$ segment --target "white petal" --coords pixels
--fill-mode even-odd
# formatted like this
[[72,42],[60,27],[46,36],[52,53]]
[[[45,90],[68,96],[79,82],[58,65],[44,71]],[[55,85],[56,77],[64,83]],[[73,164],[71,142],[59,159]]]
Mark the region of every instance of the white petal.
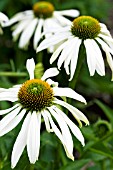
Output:
[[64,26],[71,25],[72,22],[68,19],[64,17],[59,14],[54,12],[54,14],[53,14],[56,19],[57,19],[61,26]]
[[6,126],[2,129],[0,131],[0,136],[2,136],[10,131],[15,128],[22,119],[26,112],[26,111],[24,108],[16,117],[9,122],[10,123],[6,125],[8,126]]
[[32,79],[34,79],[34,73],[35,67],[35,63],[33,58],[29,59],[27,59],[26,66],[28,72],[30,77],[30,81]]
[[54,45],[62,41],[67,39],[70,35],[70,32],[66,32],[65,34],[60,33],[56,35],[56,34],[49,38],[43,40],[40,44],[37,49],[37,52],[41,51]]
[[111,37],[111,35],[109,31],[110,30],[108,30],[106,25],[102,23],[100,23],[101,28],[100,32],[102,35],[106,35]]
[[16,116],[20,111],[21,107],[20,106],[16,108],[4,117],[0,122],[0,131],[8,125]]
[[64,144],[63,138],[61,133],[59,129],[57,127],[53,121],[49,112],[48,111],[44,113],[47,115],[50,122],[52,128],[57,137],[61,140],[62,144]]
[[69,39],[66,41],[66,44],[63,50],[62,51],[60,56],[59,57],[57,65],[58,65],[58,68],[59,70],[62,64],[66,59],[70,53],[73,47],[73,37]]
[[75,17],[79,16],[80,12],[79,11],[74,9],[72,9],[68,10],[56,11],[53,13],[58,13],[58,14],[67,16],[71,17]]
[[102,34],[97,35],[102,38],[113,50],[113,38],[111,36],[107,36]]
[[8,17],[4,14],[1,12],[0,13],[0,22],[3,27],[4,25],[8,20]]
[[62,43],[52,55],[50,59],[50,64],[52,64],[57,58],[60,53],[66,45],[67,44],[67,40],[66,42]]
[[19,47],[22,48],[26,48],[28,46],[31,36],[32,36],[35,29],[36,25],[38,21],[38,19],[37,18],[33,19],[33,20],[29,25],[23,32],[21,35],[19,42]]
[[56,82],[50,79],[46,79],[48,80],[46,81],[50,86],[54,87],[58,87],[58,82]]
[[[73,37],[72,41],[71,44],[72,42],[71,46],[71,50],[64,62],[64,67],[66,71],[66,72],[69,76],[69,71],[70,73],[69,69],[69,65],[71,60],[74,55],[75,57],[74,53],[75,55],[77,41],[80,39],[77,37],[75,38]],[[74,60],[75,66],[76,68],[76,64]],[[75,58],[75,60],[76,60],[76,59]]]
[[33,13],[30,9],[29,11],[20,12],[15,15],[7,22],[6,22],[5,26],[9,26],[15,23],[16,22],[20,21],[21,20],[26,19],[26,16],[28,18],[29,17],[33,17]]
[[54,131],[52,129],[50,126],[49,120],[46,113],[48,111],[45,110],[41,112],[42,116],[43,116],[46,128],[46,129],[49,133]]
[[81,143],[84,147],[85,144],[84,143],[84,138],[79,128],[70,120],[66,114],[62,112],[59,108],[55,107],[54,106],[54,110],[59,114],[62,115],[63,118],[66,122],[74,135]]
[[12,107],[4,110],[0,110],[0,115],[2,115],[6,114],[15,109],[15,108],[19,106],[19,104],[17,104]]
[[35,50],[37,47],[38,42],[40,41],[41,37],[42,28],[44,21],[43,19],[39,19],[37,27],[34,35],[34,39],[33,44]]
[[85,125],[89,125],[89,122],[85,115],[79,110],[71,105],[63,101],[57,99],[56,98],[53,102],[57,104],[61,105],[69,110],[78,122],[81,128],[82,126],[81,120],[87,124]]
[[94,49],[91,42],[93,40],[88,39],[84,40],[85,50],[86,48],[87,62],[90,74],[90,76],[93,76],[95,72],[96,66],[96,61]]
[[60,128],[61,129],[64,142],[64,147],[67,155],[70,159],[74,160],[73,153],[73,141],[68,127],[62,116],[53,110],[51,106],[50,108],[48,108],[50,112],[56,120],[57,121]]
[[53,87],[54,95],[55,96],[64,96],[75,99],[76,100],[80,101],[86,104],[86,100],[83,98],[85,97],[83,97],[70,88],[63,88],[57,87]]
[[41,115],[42,114],[38,113],[38,116],[35,111],[32,113],[32,114],[29,126],[27,140],[27,148],[28,156],[31,164],[32,163],[34,164],[38,158],[40,145],[40,129],[41,119]]
[[48,78],[56,76],[59,74],[59,70],[58,72],[57,68],[53,67],[54,68],[50,68],[45,71],[41,79],[42,80],[46,80]]
[[13,34],[12,32],[13,40],[16,41],[17,40],[20,34],[29,24],[30,22],[31,24],[31,20],[23,20],[21,21],[13,27],[11,28],[14,29]]
[[107,44],[108,43],[106,43],[101,39],[97,37],[98,38],[95,38],[99,43],[101,46],[103,50],[103,51],[107,51],[111,53],[113,56],[113,49],[110,48]]
[[92,42],[93,47],[95,51],[96,65],[96,71],[97,71],[99,75],[104,76],[105,74],[105,69],[104,62],[101,51],[99,47],[95,41],[94,40],[90,41]]
[[112,76],[111,80],[113,81],[113,60],[111,54],[107,51],[106,50],[106,55],[107,61],[110,67],[112,72]]
[[14,143],[11,159],[11,166],[13,169],[16,165],[20,157],[21,156],[24,149],[26,145],[27,141],[27,136],[29,124],[30,123],[31,113],[28,113],[24,121],[21,129],[16,140],[15,145]]
[[[69,81],[71,81],[74,75],[76,68],[78,58],[79,54],[78,55],[79,51],[79,50],[82,40],[80,39],[75,38],[74,40],[76,40],[74,44],[73,42],[73,47],[72,52],[74,52],[70,55],[72,55],[71,59],[70,68],[70,74],[71,72],[70,77]],[[75,49],[75,50],[74,51],[74,49]]]
[[16,93],[14,92],[9,92],[11,91],[7,92],[9,91],[5,92],[1,92],[0,95],[0,101],[4,101],[4,100],[13,102],[18,101],[17,91]]

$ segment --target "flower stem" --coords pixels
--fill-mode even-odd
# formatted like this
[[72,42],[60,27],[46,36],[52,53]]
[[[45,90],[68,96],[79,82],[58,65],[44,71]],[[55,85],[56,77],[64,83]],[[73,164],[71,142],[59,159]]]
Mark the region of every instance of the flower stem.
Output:
[[34,164],[30,164],[30,170],[34,170]]
[[69,87],[73,89],[75,89],[76,84],[79,76],[80,72],[84,59],[85,55],[86,55],[85,50],[83,43],[82,43],[80,47],[78,59],[76,70],[74,75],[72,81],[69,82]]
[[14,77],[23,77],[27,76],[27,73],[23,72],[0,72],[0,76]]

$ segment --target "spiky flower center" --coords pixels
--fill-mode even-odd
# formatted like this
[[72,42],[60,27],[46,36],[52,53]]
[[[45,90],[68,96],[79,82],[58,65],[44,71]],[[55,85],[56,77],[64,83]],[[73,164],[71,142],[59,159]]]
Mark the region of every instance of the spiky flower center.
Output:
[[77,18],[75,19],[74,19],[71,29],[72,34],[75,36],[80,38],[81,39],[94,39],[100,32],[100,28],[101,30],[99,22],[94,18],[89,16],[81,16]]
[[18,96],[19,101],[23,107],[24,108],[25,108],[32,111],[40,111],[46,108],[46,107],[50,107],[52,105],[53,99],[53,91],[49,84],[46,82],[39,79],[31,79],[33,80],[29,80],[24,83],[19,90],[18,95]]
[[43,2],[38,2],[33,5],[33,9],[35,16],[39,17],[40,18],[48,18],[52,16],[54,11],[54,6],[49,2],[41,1]]

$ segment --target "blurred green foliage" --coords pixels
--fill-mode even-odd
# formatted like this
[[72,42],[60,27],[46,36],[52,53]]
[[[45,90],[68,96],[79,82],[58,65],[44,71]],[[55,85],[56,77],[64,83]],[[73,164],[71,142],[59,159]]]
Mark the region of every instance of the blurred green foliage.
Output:
[[[39,161],[37,161],[35,165],[30,165],[28,159],[27,155],[25,150],[18,164],[15,169],[18,170],[46,170],[109,170],[113,170],[113,84],[111,81],[111,73],[106,63],[106,77],[101,77],[96,74],[95,76],[91,77],[89,75],[88,69],[85,62],[84,62],[76,87],[76,91],[81,94],[86,98],[88,104],[85,106],[77,102],[72,104],[76,106],[85,113],[88,118],[90,122],[90,126],[86,127],[83,126],[81,130],[86,140],[86,146],[83,148],[77,140],[73,137],[74,143],[74,151],[75,161],[73,162],[68,159],[65,154],[62,146],[60,142],[54,134],[50,134],[44,131],[45,127],[42,127],[41,138],[41,144]],[[13,43],[10,28],[4,28],[4,34],[0,36],[0,87],[5,87],[7,88],[13,85],[21,83],[28,79],[28,74],[25,67],[26,59],[33,57],[38,64],[36,72],[40,72],[40,77],[44,70],[50,67],[49,61],[50,55],[45,51],[39,54],[36,54],[32,47],[32,41],[28,50],[28,51],[18,49],[18,42]],[[103,0],[50,0],[55,6],[56,10],[71,9],[76,9],[80,10],[81,15],[89,15],[97,18],[100,22],[109,23],[109,17],[110,13],[113,9],[113,1]],[[5,170],[10,170],[10,160],[12,148],[20,127],[19,125],[18,127],[6,135],[0,138],[0,169]],[[11,17],[18,12],[33,8],[31,6],[38,0],[0,0],[0,11],[4,12],[7,16]],[[62,71],[60,74],[55,80],[58,80],[60,86],[68,86],[68,77],[62,67]],[[12,76],[6,76],[1,72],[11,72],[24,73],[22,77]],[[6,102],[0,102],[0,108],[3,109],[10,107],[12,103]],[[97,122],[102,120],[106,121],[108,123],[102,125],[100,131]],[[62,81],[62,77],[65,77],[65,81],[66,82]],[[107,124],[110,128],[106,130]],[[54,62],[54,67],[56,64]],[[73,122],[75,120],[72,118]]]

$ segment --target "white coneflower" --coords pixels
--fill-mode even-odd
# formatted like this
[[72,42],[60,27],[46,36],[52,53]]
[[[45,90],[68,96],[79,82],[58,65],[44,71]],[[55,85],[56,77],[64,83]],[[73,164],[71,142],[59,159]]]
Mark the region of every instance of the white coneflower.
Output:
[[[11,164],[13,169],[15,167],[26,145],[27,147],[27,151],[30,163],[35,163],[38,159],[39,155],[40,143],[40,138],[41,118],[43,117],[45,124],[47,132],[54,132],[63,144],[65,150],[68,157],[73,160],[74,159],[73,154],[73,142],[70,130],[74,135],[81,143],[84,147],[84,138],[81,132],[77,126],[72,122],[64,112],[56,106],[60,105],[68,109],[79,123],[82,127],[82,121],[88,125],[89,123],[85,115],[80,111],[76,108],[60,99],[57,99],[57,95],[58,97],[64,96],[72,98],[82,102],[86,103],[85,99],[80,95],[71,89],[69,88],[62,88],[58,87],[58,83],[51,80],[50,77],[56,76],[60,72],[55,68],[51,68],[45,71],[45,72],[41,79],[35,79],[34,74],[35,64],[33,59],[29,59],[26,66],[30,76],[30,80],[27,81],[21,85],[16,85],[11,88],[7,89],[1,89],[0,94],[0,101],[5,100],[13,102],[18,102],[14,106],[8,109],[4,110],[0,110],[0,115],[8,114],[0,121],[0,136],[2,136],[10,131],[16,127],[23,118],[24,120],[22,126],[15,143],[13,149],[11,159]],[[53,116],[57,122],[59,127],[57,127],[52,118]]]
[[[49,47],[58,43],[62,42],[62,43],[53,54],[50,60],[51,65],[58,57],[58,65],[57,63],[59,70],[62,65],[64,62],[64,67],[68,75],[70,72],[70,80],[72,80],[74,74],[76,69],[78,57],[80,51],[79,51],[81,44],[83,44],[86,51],[87,61],[88,66],[90,74],[92,77],[94,74],[96,70],[99,75],[104,76],[105,74],[105,66],[102,54],[101,49],[105,52],[107,59],[107,61],[112,71],[112,80],[113,78],[113,60],[111,54],[113,55],[113,40],[105,24],[99,23],[95,18],[88,16],[81,16],[73,20],[70,26],[56,30],[55,29],[53,30],[55,35],[42,41],[42,42],[37,49],[37,53],[38,52]],[[51,31],[52,33],[52,28]]]
[[2,28],[1,27],[5,25],[3,24],[8,21],[8,17],[4,14],[1,12],[0,11],[0,34],[4,33],[3,32]]
[[[9,26],[15,23],[18,23],[13,27],[13,31],[12,35],[14,40],[17,40],[20,34],[21,34],[19,42],[19,47],[25,49],[27,49],[30,41],[30,39],[34,33],[33,44],[35,50],[38,44],[38,43],[42,37],[41,35],[43,31],[45,31],[52,28],[58,28],[62,26],[64,26],[70,23],[70,20],[63,16],[76,17],[79,15],[79,11],[77,10],[70,10],[56,11],[55,12],[54,7],[50,2],[42,1],[40,2],[38,2],[33,5],[33,9],[18,13],[13,17],[12,17],[6,25],[7,26]],[[49,34],[49,33],[44,36],[49,37],[53,34]]]

